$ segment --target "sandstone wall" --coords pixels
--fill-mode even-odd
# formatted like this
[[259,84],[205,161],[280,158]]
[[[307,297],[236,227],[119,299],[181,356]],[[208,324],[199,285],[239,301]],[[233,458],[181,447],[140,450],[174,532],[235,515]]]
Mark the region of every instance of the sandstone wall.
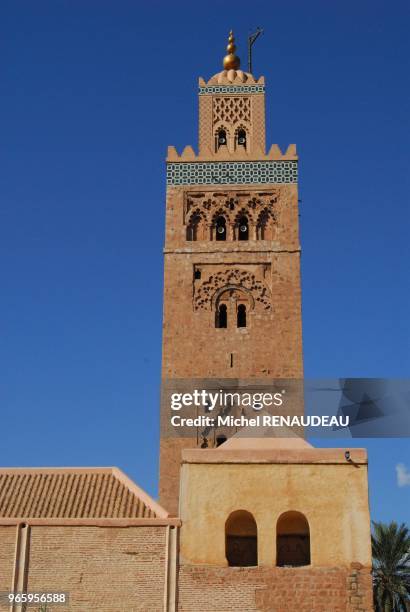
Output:
[[0,526],[0,592],[5,592],[10,590],[12,585],[16,542],[16,526]]
[[[166,382],[173,379],[267,379],[301,379],[303,375],[300,273],[300,258],[297,185],[293,184],[269,185],[182,187],[169,187],[167,192],[164,291],[162,379]],[[161,427],[160,502],[171,514],[177,513],[180,454],[181,444],[164,440],[164,431]],[[212,218],[221,208],[227,219],[227,241],[212,240]],[[225,291],[228,314],[228,328],[218,328],[215,324],[218,295]],[[200,211],[202,228],[197,241],[187,241],[187,222],[195,210]],[[251,219],[249,241],[236,240],[236,221],[242,210]],[[258,220],[265,209],[271,215],[270,240],[259,239]],[[246,327],[237,327],[236,314],[238,293],[246,303],[247,315]],[[229,297],[230,288],[240,287],[241,291]],[[187,441],[186,448],[197,444],[197,440]]]
[[[110,527],[84,526],[32,525],[30,529],[28,553],[27,592],[69,592],[69,610],[81,612],[163,612],[166,569],[166,526]],[[0,566],[0,591],[11,591],[15,551],[16,527],[1,527]],[[28,606],[28,610],[37,610],[39,606]]]

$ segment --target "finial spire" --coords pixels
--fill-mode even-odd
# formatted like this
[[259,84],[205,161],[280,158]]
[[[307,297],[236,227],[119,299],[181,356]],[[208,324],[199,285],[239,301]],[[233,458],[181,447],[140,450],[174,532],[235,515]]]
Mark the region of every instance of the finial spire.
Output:
[[240,61],[239,57],[235,55],[236,47],[234,43],[234,37],[233,32],[231,29],[229,36],[227,48],[228,54],[224,57],[223,62],[223,66],[225,70],[235,69],[234,70],[239,69],[240,65]]

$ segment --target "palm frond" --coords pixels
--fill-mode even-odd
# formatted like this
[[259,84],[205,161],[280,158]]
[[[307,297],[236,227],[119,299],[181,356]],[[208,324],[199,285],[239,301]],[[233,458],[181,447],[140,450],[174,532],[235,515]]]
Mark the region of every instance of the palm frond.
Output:
[[373,562],[373,582],[374,598],[377,612],[406,612],[407,605],[410,601],[410,531],[404,523],[399,526],[395,521],[387,525],[382,523],[373,522],[372,546]]

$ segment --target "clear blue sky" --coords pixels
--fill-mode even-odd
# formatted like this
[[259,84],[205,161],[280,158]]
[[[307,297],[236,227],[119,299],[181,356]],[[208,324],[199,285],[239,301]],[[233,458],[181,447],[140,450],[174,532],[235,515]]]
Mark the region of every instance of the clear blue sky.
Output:
[[[0,150],[0,363],[1,439],[0,465],[118,465],[152,494],[156,495],[162,299],[162,257],[165,183],[164,160],[167,145],[197,144],[197,79],[219,71],[229,29],[234,28],[241,57],[246,60],[245,39],[250,29],[260,24],[266,30],[255,46],[254,73],[267,79],[268,143],[297,143],[300,156],[300,178],[305,374],[309,377],[369,376],[408,377],[410,369],[409,210],[409,105],[410,9],[407,0],[330,3],[325,1],[253,2],[78,2],[50,1],[1,3]],[[410,471],[410,440],[360,441],[370,449],[371,511],[374,519],[410,521],[410,486],[397,487],[395,465],[402,462]]]

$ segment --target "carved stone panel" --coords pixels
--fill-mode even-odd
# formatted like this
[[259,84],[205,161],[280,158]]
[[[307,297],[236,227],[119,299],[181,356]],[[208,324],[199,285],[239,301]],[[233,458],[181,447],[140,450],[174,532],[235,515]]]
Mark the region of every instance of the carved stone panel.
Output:
[[269,312],[271,309],[271,293],[267,283],[263,278],[266,271],[266,266],[262,265],[240,266],[206,266],[200,266],[202,271],[201,280],[194,283],[194,295],[193,302],[194,310],[214,310],[219,297],[230,290],[237,292],[241,291],[248,300],[252,310],[259,310],[263,312]]

